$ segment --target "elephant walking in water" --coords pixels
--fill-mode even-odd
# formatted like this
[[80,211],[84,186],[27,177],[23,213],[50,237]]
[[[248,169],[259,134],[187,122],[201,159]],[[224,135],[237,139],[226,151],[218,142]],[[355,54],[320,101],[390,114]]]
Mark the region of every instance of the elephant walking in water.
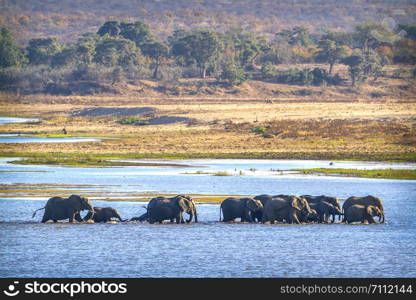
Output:
[[223,222],[228,222],[233,221],[237,218],[240,218],[241,222],[247,221],[249,222],[253,222],[253,214],[259,211],[263,211],[263,206],[260,200],[256,200],[252,198],[227,198],[221,203],[220,210],[220,222],[221,220],[221,211],[223,215]]
[[190,223],[194,217],[196,222],[198,222],[196,207],[194,202],[190,196],[179,195],[174,197],[156,197],[152,199],[147,206],[147,215],[146,217],[150,223],[158,222],[161,223],[165,220],[176,221],[177,224],[181,223],[185,223],[183,216],[183,212],[189,214],[189,219],[185,222]]
[[381,210],[377,206],[369,205],[366,206],[362,205],[351,205],[346,209],[344,213],[344,217],[347,223],[358,222],[364,223],[367,222],[370,224],[375,223],[373,217],[378,215],[379,219],[383,214]]
[[309,204],[312,210],[313,208],[317,213],[318,217],[317,219],[319,223],[328,223],[330,217],[332,216],[332,223],[336,222],[335,221],[335,215],[341,216],[342,214],[341,210],[337,207],[332,204],[325,201],[320,201],[322,202],[315,203],[311,203]]
[[87,198],[82,197],[78,195],[72,195],[67,198],[57,197],[53,197],[49,199],[44,207],[39,209],[34,212],[32,218],[35,217],[37,211],[40,210],[45,209],[44,215],[42,219],[42,223],[46,223],[49,219],[56,223],[58,220],[62,220],[69,219],[70,224],[75,220],[82,222],[83,220],[80,215],[80,211],[84,210],[88,210],[92,219],[94,215],[94,211],[92,206],[90,202]]
[[264,223],[269,222],[273,223],[276,221],[300,224],[302,219],[303,221],[305,217],[311,216],[315,216],[316,212],[311,209],[308,203],[304,198],[296,196],[290,195],[279,195],[267,201],[266,205],[263,211],[263,217],[262,222]]
[[111,207],[93,207],[93,209],[94,213],[88,212],[89,213],[85,216],[84,220],[88,220],[91,219],[95,222],[106,222],[111,221],[112,218],[117,218],[120,222],[124,222],[126,220],[121,219],[121,218],[117,210]]
[[345,222],[346,221],[345,214],[349,207],[355,205],[369,206],[370,205],[377,207],[381,211],[381,215],[379,217],[379,222],[384,223],[385,220],[384,215],[384,210],[381,199],[377,197],[369,195],[364,197],[360,197],[352,196],[345,200],[342,207],[344,213],[344,217],[343,222]]

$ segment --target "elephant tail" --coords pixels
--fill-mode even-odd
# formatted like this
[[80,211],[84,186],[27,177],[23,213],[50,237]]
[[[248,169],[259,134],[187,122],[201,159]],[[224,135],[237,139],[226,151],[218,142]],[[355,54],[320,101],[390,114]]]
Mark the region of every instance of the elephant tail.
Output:
[[45,209],[46,205],[45,207],[38,209],[33,212],[32,218],[34,218],[36,214],[37,211]]

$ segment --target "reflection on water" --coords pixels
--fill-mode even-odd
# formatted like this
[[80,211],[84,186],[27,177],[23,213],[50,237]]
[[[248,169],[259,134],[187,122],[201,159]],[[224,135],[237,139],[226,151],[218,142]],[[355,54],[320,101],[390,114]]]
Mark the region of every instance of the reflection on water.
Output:
[[[41,224],[32,222],[30,213],[41,205],[39,201],[17,200],[0,200],[1,237],[0,277],[24,277],[43,276],[56,277],[244,277],[414,277],[416,273],[414,266],[415,240],[415,223],[411,221],[411,213],[399,210],[397,201],[385,201],[388,223],[384,225],[272,225],[250,224],[222,224],[217,222],[219,213],[219,205],[198,205],[201,223],[188,225],[132,223],[104,224]],[[144,211],[141,203],[116,202],[112,203],[96,201],[95,206],[115,206],[124,218],[136,216]],[[410,203],[409,208],[416,209],[414,200],[404,198]],[[34,220],[39,223],[42,214]],[[397,192],[404,192],[400,187]]]
[[0,125],[3,124],[15,123],[19,123],[32,122],[39,121],[39,119],[27,118],[9,117],[0,117]]
[[9,135],[3,134],[1,135],[0,136],[0,143],[62,143],[69,142],[67,143],[76,142],[88,142],[101,141],[101,139],[100,138],[88,137],[37,137],[25,135],[19,135],[11,134]]
[[[0,170],[37,170],[50,171],[37,173],[30,172],[0,173],[1,183],[55,183],[100,185],[103,190],[175,192],[179,193],[240,194],[325,194],[345,198],[352,195],[376,195],[383,199],[387,223],[382,225],[273,225],[251,224],[223,224],[218,222],[219,205],[198,205],[200,223],[192,225],[123,223],[113,224],[39,224],[43,211],[31,220],[32,211],[45,205],[47,199],[17,198],[0,198],[0,277],[221,277],[415,277],[416,223],[414,216],[416,209],[416,190],[414,181],[284,175],[284,176],[265,175],[235,176],[188,175],[180,174],[190,169],[145,167],[101,168],[75,168],[44,166],[22,166],[5,164],[4,159],[0,165]],[[117,208],[124,219],[138,216],[144,212],[143,203],[94,201],[94,206],[111,206]],[[228,165],[229,169],[253,167],[251,162],[235,161],[235,165],[216,161],[195,161],[209,170],[221,169]],[[272,161],[253,165],[258,170],[269,168]],[[309,167],[309,162],[297,161],[297,164]]]

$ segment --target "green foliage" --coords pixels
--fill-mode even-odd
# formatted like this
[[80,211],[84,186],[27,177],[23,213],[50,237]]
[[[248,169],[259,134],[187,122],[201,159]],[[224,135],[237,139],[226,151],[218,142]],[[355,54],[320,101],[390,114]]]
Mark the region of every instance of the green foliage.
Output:
[[334,66],[336,62],[337,62],[348,55],[348,47],[344,46],[339,46],[336,41],[328,39],[324,39],[319,41],[319,49],[317,55],[318,60],[324,61],[325,62],[329,64],[329,74],[331,74]]
[[35,65],[43,64],[50,65],[55,55],[57,55],[61,50],[61,46],[55,38],[43,38],[39,39],[34,39],[30,40],[27,49],[29,63]]
[[356,83],[365,82],[372,76],[374,82],[380,75],[383,74],[382,70],[385,64],[382,58],[373,50],[369,50],[368,52],[359,52],[355,54],[345,58],[342,63],[349,66],[349,73],[351,78],[352,86],[356,86]]
[[267,133],[267,129],[263,127],[259,126],[255,126],[257,127],[254,127],[251,131],[256,134],[265,134]]
[[127,125],[133,125],[140,126],[149,125],[149,121],[148,120],[144,120],[139,117],[137,117],[131,116],[133,117],[128,117],[122,118],[119,122],[120,124]]
[[138,65],[140,57],[140,49],[136,47],[135,43],[125,38],[119,37],[104,36],[98,40],[96,46],[93,61],[110,67],[118,65],[121,66]]
[[102,36],[106,34],[107,34],[111,36],[118,36],[120,33],[120,25],[118,21],[107,21],[100,27],[97,33],[98,35]]
[[186,64],[189,65],[196,64],[199,69],[200,77],[205,78],[207,69],[210,63],[212,63],[217,57],[222,45],[221,41],[218,37],[217,33],[211,31],[205,30],[193,32],[177,40],[172,46],[172,53],[174,56],[183,58]]
[[309,69],[298,69],[290,69],[286,71],[280,72],[277,77],[277,82],[281,83],[297,85],[314,85],[318,86],[325,85],[339,85],[343,83],[343,80],[337,75],[333,76],[329,75],[327,71],[321,68],[315,68],[311,70]]
[[169,51],[169,49],[167,45],[161,42],[154,41],[152,42],[143,43],[141,47],[143,55],[146,56],[150,57],[153,61],[155,66],[154,69],[153,76],[151,76],[155,79],[157,78],[158,70],[159,67],[161,62],[161,59],[168,57]]
[[227,32],[223,38],[225,47],[230,55],[229,59],[231,59],[239,63],[239,65],[247,69],[253,69],[254,62],[257,57],[262,53],[271,50],[266,40],[257,36],[252,33],[246,32],[239,30],[235,30],[233,31]]
[[24,58],[22,54],[22,50],[19,48],[14,39],[12,32],[6,28],[0,28],[0,67],[5,68],[7,67],[20,66],[24,63]]
[[266,63],[262,65],[261,70],[262,78],[265,79],[270,79],[276,75],[276,69],[274,65],[270,62],[266,62]]
[[313,80],[313,75],[311,71],[307,69],[298,69],[294,68],[296,69],[290,69],[286,71],[280,72],[280,73],[277,77],[277,82],[282,83],[288,84],[303,85],[308,85],[312,84]]
[[277,37],[288,42],[291,46],[297,45],[305,47],[310,45],[313,43],[312,42],[308,28],[304,26],[296,26],[291,29],[287,29],[276,33]]
[[234,63],[229,63],[224,66],[222,71],[220,75],[220,79],[225,81],[231,86],[238,85],[245,81],[249,78],[242,67],[239,66]]
[[125,38],[135,42],[137,47],[140,47],[145,43],[149,42],[154,39],[151,33],[150,28],[147,24],[138,21],[134,23],[125,23],[123,21],[120,25],[120,35]]

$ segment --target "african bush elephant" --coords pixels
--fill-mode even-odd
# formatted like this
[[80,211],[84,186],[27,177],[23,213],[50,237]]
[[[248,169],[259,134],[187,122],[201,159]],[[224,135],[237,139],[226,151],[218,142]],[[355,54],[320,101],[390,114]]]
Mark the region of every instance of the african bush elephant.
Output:
[[148,212],[144,213],[138,217],[134,217],[129,220],[130,221],[137,221],[141,222],[148,221],[148,213],[146,213]]
[[371,224],[375,222],[373,218],[374,216],[378,216],[380,218],[383,214],[381,210],[381,209],[376,206],[370,205],[364,206],[366,205],[359,205],[355,204],[348,207],[344,212],[344,217],[347,223],[358,222],[364,223],[367,222]]
[[121,219],[121,218],[117,210],[111,207],[93,207],[94,212],[93,217],[91,212],[87,212],[89,213],[84,217],[84,220],[88,220],[91,219],[95,222],[107,222],[111,220],[113,218],[117,218],[120,222],[124,222],[126,220]]
[[379,218],[379,222],[384,223],[384,210],[381,199],[377,197],[369,195],[364,197],[359,197],[353,196],[346,199],[344,203],[342,208],[344,213],[344,217],[343,222],[345,222],[346,221],[345,216],[345,212],[350,206],[355,205],[359,205],[368,206],[370,205],[375,206],[379,208],[381,212],[381,216]]
[[289,223],[294,223],[299,224],[300,220],[304,220],[305,216],[311,215],[315,214],[311,209],[307,201],[303,198],[298,196],[288,195],[278,195],[281,197],[274,197],[270,200],[267,201],[266,205],[263,210],[263,216],[262,223],[279,221],[281,222],[285,221]]
[[53,197],[49,199],[44,207],[39,209],[34,212],[32,218],[35,217],[37,211],[40,210],[45,209],[44,215],[42,219],[42,224],[52,219],[55,223],[59,220],[69,219],[69,222],[73,222],[74,219],[78,221],[78,222],[82,222],[83,220],[80,215],[80,211],[84,210],[88,210],[91,214],[90,215],[92,219],[94,215],[94,211],[90,201],[86,198],[82,197],[78,195],[72,195],[67,198],[57,197]]
[[[273,196],[266,194],[261,194],[263,195],[258,195],[253,198],[254,200],[258,200],[262,203],[263,207],[264,208],[267,202],[273,198]],[[261,222],[263,215],[263,210],[258,210],[254,212],[252,212],[253,221],[256,222]]]
[[198,222],[197,215],[196,207],[191,197],[182,195],[178,195],[174,197],[156,197],[151,199],[147,206],[147,218],[150,224],[151,223],[157,222],[161,223],[165,220],[176,221],[176,223],[185,223],[183,216],[184,211],[189,214],[189,219],[185,222],[190,223],[194,217],[196,222]]
[[321,223],[328,223],[330,217],[332,216],[332,223],[334,223],[335,219],[335,215],[339,215],[338,216],[342,215],[342,214],[341,210],[332,204],[325,201],[320,201],[322,202],[315,203],[311,203],[309,204],[311,208],[312,209],[316,210],[318,217],[318,222]]
[[223,222],[228,222],[233,221],[237,218],[240,218],[240,221],[243,222],[247,221],[249,222],[253,222],[253,213],[257,212],[263,209],[263,206],[260,200],[256,200],[252,198],[231,198],[226,199],[222,201],[220,208],[220,222],[221,220],[221,211],[223,215]]

